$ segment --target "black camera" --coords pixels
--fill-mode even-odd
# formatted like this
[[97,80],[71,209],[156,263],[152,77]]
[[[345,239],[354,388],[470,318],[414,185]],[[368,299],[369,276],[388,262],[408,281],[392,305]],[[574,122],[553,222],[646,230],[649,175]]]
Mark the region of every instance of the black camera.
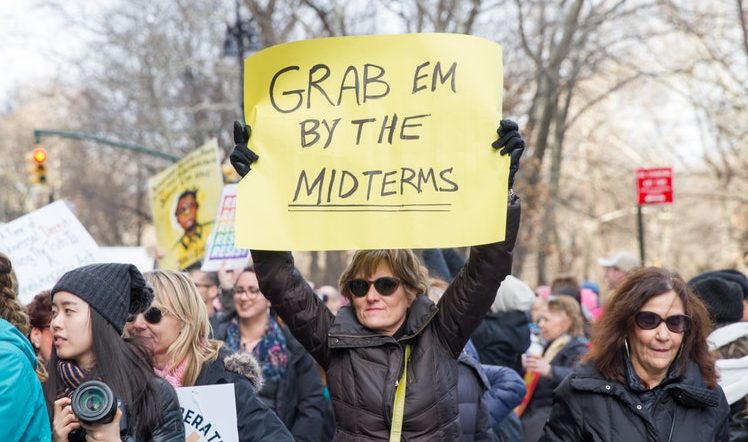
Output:
[[111,388],[105,383],[97,380],[90,380],[82,383],[74,392],[72,396],[72,411],[81,423],[88,425],[103,424],[107,424],[112,422],[117,411],[118,403]]

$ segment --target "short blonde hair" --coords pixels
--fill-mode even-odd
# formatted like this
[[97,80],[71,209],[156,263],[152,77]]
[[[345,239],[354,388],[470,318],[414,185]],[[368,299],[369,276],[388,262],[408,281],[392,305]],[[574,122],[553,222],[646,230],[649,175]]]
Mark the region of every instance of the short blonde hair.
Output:
[[547,302],[546,308],[551,311],[565,313],[571,322],[568,332],[572,337],[580,337],[584,336],[584,323],[580,305],[572,296],[560,295],[561,296],[554,295],[549,298]]
[[428,289],[428,272],[413,251],[409,249],[377,249],[375,250],[360,250],[355,253],[350,263],[340,276],[339,285],[341,294],[351,302],[352,296],[347,286],[348,281],[361,274],[368,278],[375,272],[378,265],[383,262],[390,267],[394,275],[401,280],[409,302],[413,301],[417,295],[426,293]]
[[210,362],[216,360],[223,342],[209,339],[211,329],[208,317],[207,309],[195,285],[184,273],[168,270],[156,270],[144,274],[145,279],[153,287],[155,295],[154,301],[160,305],[183,324],[183,328],[176,341],[171,344],[167,350],[167,356],[170,364],[165,370],[172,370],[186,360],[184,376],[182,381],[184,386],[193,386],[205,362]]

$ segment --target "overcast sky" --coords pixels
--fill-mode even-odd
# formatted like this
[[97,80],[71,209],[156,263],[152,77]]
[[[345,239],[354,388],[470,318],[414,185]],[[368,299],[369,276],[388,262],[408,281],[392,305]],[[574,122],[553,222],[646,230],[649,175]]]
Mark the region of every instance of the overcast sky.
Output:
[[[56,66],[68,57],[81,51],[84,42],[82,33],[68,25],[60,12],[50,5],[49,0],[0,0],[0,103],[5,102],[14,89],[54,75],[57,71]],[[65,8],[72,11],[85,5],[89,9],[94,3],[102,5],[105,1],[65,0]]]

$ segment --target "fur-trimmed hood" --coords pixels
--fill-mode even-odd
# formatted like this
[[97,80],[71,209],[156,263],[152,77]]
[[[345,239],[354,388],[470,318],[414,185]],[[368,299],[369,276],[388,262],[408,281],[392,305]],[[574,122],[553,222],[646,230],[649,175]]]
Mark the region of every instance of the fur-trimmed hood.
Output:
[[264,381],[261,368],[258,362],[252,354],[247,352],[236,352],[223,357],[224,364],[227,370],[248,378],[257,392],[261,391]]

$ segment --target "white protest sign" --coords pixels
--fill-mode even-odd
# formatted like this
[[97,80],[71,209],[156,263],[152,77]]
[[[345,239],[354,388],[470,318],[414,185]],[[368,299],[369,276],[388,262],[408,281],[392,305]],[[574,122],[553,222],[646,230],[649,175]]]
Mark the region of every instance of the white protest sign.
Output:
[[0,250],[10,258],[18,281],[18,296],[20,301],[25,304],[31,301],[34,295],[43,290],[50,290],[61,275],[72,269],[95,262],[99,249],[94,240],[64,202],[57,201],[12,221],[0,227]]
[[176,388],[185,428],[186,442],[239,442],[234,387],[233,383],[213,385]]
[[214,226],[211,232],[201,270],[208,272],[214,272],[219,270],[222,264],[228,269],[242,269],[248,264],[249,250],[245,249],[239,249],[235,247],[235,221],[237,190],[237,185],[225,185],[219,203],[218,211],[215,218]]

